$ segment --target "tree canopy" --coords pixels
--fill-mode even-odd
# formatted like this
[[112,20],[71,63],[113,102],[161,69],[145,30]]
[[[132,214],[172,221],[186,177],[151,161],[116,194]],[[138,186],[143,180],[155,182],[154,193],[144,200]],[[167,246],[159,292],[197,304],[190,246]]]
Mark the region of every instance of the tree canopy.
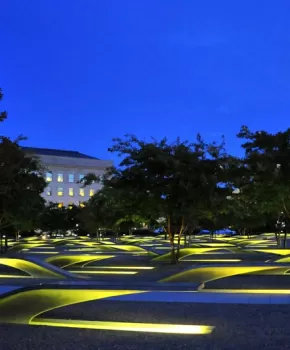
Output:
[[[44,206],[44,201],[41,195],[46,185],[42,172],[42,168],[37,159],[27,156],[19,145],[19,139],[13,140],[6,136],[1,136],[0,139],[0,230],[6,227],[12,226],[18,229],[20,228],[25,229],[34,227],[34,221]],[[6,112],[2,112],[0,121],[3,121],[7,116]],[[3,97],[2,91],[0,91],[0,98]]]
[[[226,187],[219,186],[219,182],[223,177],[223,164],[227,158],[224,148],[224,144],[206,144],[198,134],[195,143],[183,142],[179,139],[171,143],[165,138],[160,141],[153,139],[148,142],[139,139],[129,134],[123,139],[115,139],[111,151],[116,152],[123,157],[119,167],[111,169],[104,181],[105,188],[109,189],[124,196],[123,200],[131,213],[155,221],[164,216],[166,222],[165,227],[171,243],[173,259],[178,256],[180,237],[201,218],[210,216],[213,209],[221,208],[227,191]],[[175,237],[179,241],[175,250]]]
[[[226,152],[224,139],[219,142],[205,142],[199,134],[194,141],[183,141],[179,138],[172,142],[165,138],[158,140],[153,138],[148,141],[140,139],[133,135],[127,135],[123,138],[114,139],[110,151],[118,154],[121,160],[119,165],[111,168],[101,177],[89,173],[81,182],[86,186],[94,182],[101,182],[102,188],[82,207],[60,208],[54,203],[45,203],[41,196],[46,185],[43,175],[43,170],[37,159],[26,155],[19,145],[20,139],[12,140],[6,136],[0,136],[0,229],[15,227],[14,230],[28,230],[40,227],[44,230],[51,231],[60,230],[65,231],[73,229],[78,225],[92,233],[97,232],[101,229],[119,231],[126,228],[161,225],[170,239],[173,261],[178,259],[181,236],[193,231],[200,226],[211,231],[231,226],[239,232],[272,225],[277,221],[277,233],[282,227],[285,235],[290,228],[290,129],[274,133],[263,131],[250,131],[248,127],[243,126],[237,136],[242,141],[243,157],[234,157]],[[0,123],[6,120],[7,112],[0,112]],[[0,101],[4,97],[0,88]],[[282,219],[285,225],[280,225]]]

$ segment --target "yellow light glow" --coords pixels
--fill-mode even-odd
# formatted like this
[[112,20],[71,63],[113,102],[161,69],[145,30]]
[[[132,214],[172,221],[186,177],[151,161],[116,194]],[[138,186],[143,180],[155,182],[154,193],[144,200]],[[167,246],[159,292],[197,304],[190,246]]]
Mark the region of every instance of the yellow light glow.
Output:
[[66,249],[66,251],[73,252],[90,252],[95,254],[98,253],[104,253],[101,251],[99,252],[95,250],[95,248],[93,247],[89,248],[85,247],[83,248],[70,248]]
[[6,296],[5,298],[0,298],[0,323],[27,324],[33,324],[34,319],[49,311],[63,307],[88,301],[104,299],[112,297],[134,294],[146,293],[144,291],[132,290],[101,290],[79,289],[42,289],[30,290]]
[[55,250],[55,247],[53,246],[47,246],[43,243],[41,246],[31,247],[31,249],[37,248],[38,249],[45,250],[49,249],[47,250]]
[[141,323],[118,322],[100,321],[67,320],[63,319],[36,319],[30,323],[31,325],[60,327],[73,328],[95,329],[102,330],[126,331],[135,332],[161,333],[168,334],[193,334],[198,335],[203,334],[203,335],[211,333],[214,327],[209,326],[197,325],[185,325],[163,324]]
[[38,247],[45,246],[46,244],[42,242],[43,243],[18,243],[13,246],[9,251],[20,251],[24,249],[26,249]]
[[60,255],[46,259],[47,262],[61,268],[66,268],[69,266],[76,265],[74,264],[85,263],[81,266],[84,266],[90,263],[95,261],[107,259],[112,258],[115,256],[113,255]]
[[11,274],[12,275],[6,274],[2,274],[1,273],[0,278],[31,278],[33,277],[29,275],[25,276],[21,275],[17,275]]
[[140,244],[140,246],[151,247],[157,246],[161,246],[164,244],[160,243],[153,243],[155,244],[151,243],[145,244],[144,242],[144,244]]
[[288,255],[290,255],[290,249],[256,249],[253,251],[258,252],[267,253],[279,255],[283,256]]
[[173,248],[169,247],[156,247],[156,249],[161,250],[170,250]]
[[80,274],[101,274],[110,275],[108,274],[115,275],[133,275],[139,273],[135,271],[106,271],[88,270],[70,270],[71,273]]
[[275,262],[284,263],[289,263],[290,261],[290,257],[286,257],[284,258],[280,258],[276,260],[275,261]]
[[52,173],[48,172],[46,174],[46,182],[51,182],[52,180]]
[[[232,252],[236,252],[241,251],[239,248],[231,247],[224,247],[226,248],[220,247],[221,248],[213,247],[204,247],[202,248],[184,248],[180,250],[180,261],[184,260],[187,261],[186,257],[193,255],[200,254],[215,254],[215,251],[217,251],[221,249],[227,250],[232,253]],[[170,261],[172,257],[171,252],[166,254],[158,256],[152,260],[156,261]],[[219,254],[221,253],[216,252]]]
[[[78,245],[78,246],[91,247],[102,249],[103,249],[98,242],[94,242],[90,241],[89,242],[85,241],[86,242],[79,240],[68,240],[63,239],[58,241],[54,243],[57,245],[63,245],[67,246],[71,244]],[[104,246],[104,249],[109,249],[108,247]]]
[[57,182],[63,182],[63,174],[61,173],[59,173],[57,177]]
[[15,268],[24,272],[33,277],[38,278],[52,278],[65,279],[65,277],[61,275],[42,266],[36,264],[36,263],[21,259],[7,258],[0,258],[0,264],[14,268]]
[[229,243],[199,243],[203,246],[214,247],[221,247],[219,248],[228,247],[234,247],[234,245]]
[[204,283],[219,279],[236,275],[245,274],[282,274],[289,269],[289,267],[271,266],[267,266],[234,266],[230,267],[226,266],[214,267],[210,266],[204,267],[199,267],[176,274],[168,277],[159,282],[183,282]]
[[126,251],[131,252],[136,252],[140,253],[138,252],[148,253],[148,251],[143,248],[139,247],[140,246],[126,245],[116,245],[112,246],[112,248]]
[[215,240],[226,241],[233,240],[236,238],[234,237],[216,237]]

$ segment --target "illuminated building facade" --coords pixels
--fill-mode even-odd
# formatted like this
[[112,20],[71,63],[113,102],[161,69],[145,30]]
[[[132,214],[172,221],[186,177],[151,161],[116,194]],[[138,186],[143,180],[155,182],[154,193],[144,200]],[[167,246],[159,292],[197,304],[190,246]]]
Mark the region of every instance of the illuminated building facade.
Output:
[[86,174],[91,173],[101,176],[105,173],[106,169],[112,166],[112,162],[107,160],[102,160],[74,151],[66,151],[60,150],[39,148],[23,147],[24,151],[28,154],[36,156],[45,169],[45,179],[47,183],[47,186],[43,194],[44,199],[49,202],[59,203],[60,207],[62,205],[67,206],[71,204],[81,205],[97,192],[103,186],[99,183],[94,183],[91,185],[83,188],[80,181]]

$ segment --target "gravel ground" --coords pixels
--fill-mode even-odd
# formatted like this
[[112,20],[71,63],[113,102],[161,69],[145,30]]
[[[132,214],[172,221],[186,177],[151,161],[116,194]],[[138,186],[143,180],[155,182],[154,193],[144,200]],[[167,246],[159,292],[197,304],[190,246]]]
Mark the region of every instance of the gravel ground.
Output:
[[235,305],[201,304],[147,303],[108,301],[94,301],[72,306],[49,312],[44,316],[78,319],[84,319],[144,322],[212,325],[216,327],[211,335],[191,336],[152,334],[128,332],[105,331],[43,327],[4,325],[0,326],[0,350],[19,349],[135,349],[141,350],[156,349],[222,349],[226,350],[233,349],[290,349],[290,306],[268,305]]
[[285,275],[240,275],[228,277],[209,282],[205,283],[205,289],[266,289],[290,289],[290,274]]
[[[125,283],[130,282],[157,282],[162,279],[169,277],[172,275],[179,273],[191,267],[190,266],[182,265],[172,265],[157,265],[154,269],[150,270],[134,270],[134,268],[130,269],[130,271],[137,271],[138,273],[134,275],[122,275],[124,274],[117,275],[107,274],[109,275],[103,274],[95,275],[91,274],[87,275],[93,280],[112,282],[117,282],[124,281]],[[129,271],[127,270],[116,270],[119,271]],[[142,266],[151,266],[147,264]],[[73,267],[69,268],[74,271]],[[96,266],[95,268],[97,271],[98,269]],[[100,270],[105,271],[104,268]],[[131,262],[131,266],[135,266],[132,264]],[[122,266],[127,266],[125,265],[119,265]],[[111,270],[106,270],[109,272]],[[139,265],[134,265],[137,266]]]

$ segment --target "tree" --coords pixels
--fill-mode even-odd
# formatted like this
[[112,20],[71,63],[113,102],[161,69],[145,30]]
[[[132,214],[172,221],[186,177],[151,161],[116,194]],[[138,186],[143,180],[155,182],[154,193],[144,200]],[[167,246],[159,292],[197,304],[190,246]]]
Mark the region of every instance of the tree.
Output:
[[78,207],[73,205],[74,206],[64,207],[65,206],[60,207],[58,203],[49,203],[45,208],[42,213],[40,217],[40,224],[39,228],[44,231],[49,233],[60,232],[64,234],[68,231],[76,231],[80,223],[80,216],[82,209]]
[[[246,142],[242,145],[245,151],[245,156],[244,161],[245,167],[249,173],[250,183],[248,186],[253,192],[253,196],[255,196],[256,203],[260,208],[260,212],[270,215],[276,214],[277,217],[280,217],[282,211],[285,215],[286,221],[284,247],[286,246],[286,236],[289,229],[290,209],[290,180],[289,176],[290,166],[290,129],[272,134],[265,131],[252,132],[244,125],[237,136]],[[276,234],[277,242],[279,244],[280,229]]]
[[261,211],[257,202],[252,196],[244,192],[237,194],[233,194],[230,200],[230,205],[228,213],[229,221],[229,225],[235,229],[240,235],[250,235],[252,230],[258,227],[265,227],[267,222],[267,218],[266,214]]
[[[80,218],[85,228],[92,233],[97,233],[101,230],[109,230],[118,231],[122,229],[127,229],[129,232],[132,227],[138,226],[142,223],[147,222],[146,218],[139,216],[128,204],[128,198],[123,191],[114,189],[110,187],[106,186],[96,193],[87,203],[83,209]],[[91,174],[89,176],[92,180],[93,178]],[[86,178],[85,183],[89,184]]]
[[[7,117],[7,113],[6,111],[2,111],[1,113],[0,111],[0,122],[3,122]],[[1,87],[0,90],[0,102],[3,98],[3,93]]]
[[[27,156],[19,145],[19,139],[13,141],[5,136],[0,136],[0,230],[11,226],[19,228],[24,226],[24,221],[27,225],[27,220],[31,220],[38,209],[43,205],[43,201],[41,195],[46,185],[43,175],[42,168],[37,159]],[[3,121],[7,115],[5,111],[0,114],[0,121]],[[0,99],[3,97],[2,92],[0,89]]]
[[[45,201],[38,193],[30,194],[30,200],[27,202],[25,197],[22,197],[18,203],[18,209],[15,213],[13,219],[13,225],[16,232],[16,240],[19,241],[19,232],[30,232],[40,227],[40,220],[41,214],[45,208]],[[23,203],[19,202],[23,199]]]
[[235,229],[238,233],[243,234],[250,233],[253,228],[257,227],[261,227],[265,225],[265,214],[263,211],[263,207],[258,205],[259,197],[259,192],[255,183],[251,180],[252,174],[243,159],[231,156],[229,156],[226,163],[225,182],[231,192],[229,196],[227,197],[228,201],[225,212],[225,217],[228,221],[228,225]]
[[41,195],[46,185],[43,176],[41,167],[36,159],[27,156],[20,147],[17,142],[12,141],[7,138],[3,138],[0,142],[0,229],[6,226],[17,224],[32,215],[33,211],[38,210],[43,201]]
[[220,175],[223,171],[224,144],[206,144],[199,135],[195,143],[181,142],[178,138],[174,143],[169,143],[166,138],[159,141],[153,139],[150,143],[138,139],[134,136],[128,135],[124,140],[115,138],[113,146],[110,150],[119,154],[123,159],[118,168],[112,169],[104,184],[117,190],[122,189],[125,194],[130,195],[126,199],[135,210],[147,214],[149,209],[152,218],[166,217],[166,230],[170,240],[173,264],[178,261],[179,255],[181,236],[187,232],[189,225],[204,216],[209,207],[215,207],[215,203],[219,202],[220,194],[225,192],[218,186]]

